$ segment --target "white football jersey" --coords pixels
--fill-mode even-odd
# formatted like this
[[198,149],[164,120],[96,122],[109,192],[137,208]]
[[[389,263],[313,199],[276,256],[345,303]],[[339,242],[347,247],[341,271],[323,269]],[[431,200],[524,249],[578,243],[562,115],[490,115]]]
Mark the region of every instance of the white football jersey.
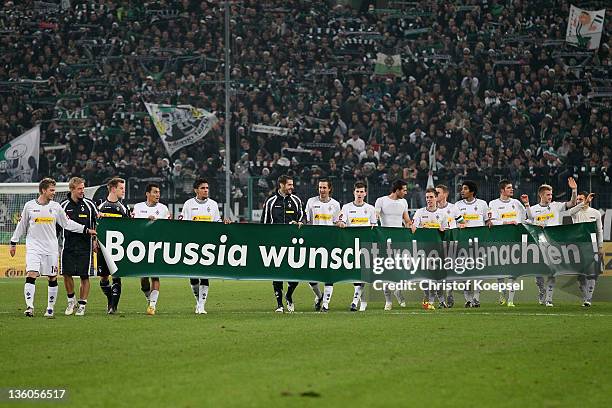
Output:
[[388,196],[384,196],[377,199],[374,207],[383,227],[403,227],[403,214],[408,212],[408,205],[406,199],[399,199],[393,200]]
[[155,219],[170,219],[171,217],[169,210],[167,206],[158,202],[155,206],[150,206],[145,202],[141,202],[134,205],[133,212],[133,218],[140,218],[147,219],[151,217]]
[[430,211],[425,207],[417,210],[413,218],[413,223],[416,228],[423,228],[448,229],[448,213],[443,209],[438,208],[434,211]]
[[487,203],[483,200],[479,199],[475,199],[474,201],[468,202],[464,199],[455,204],[459,212],[462,216],[466,227],[477,227],[484,226],[486,221],[488,220],[488,211],[489,211]]
[[565,203],[561,202],[556,202],[554,201],[544,207],[539,204],[530,207],[531,217],[530,215],[530,220],[533,224],[543,226],[554,226],[561,225],[562,220],[561,215],[562,212],[565,211],[566,207]]
[[437,208],[441,210],[446,214],[447,218],[448,228],[453,229],[458,228],[457,223],[463,220],[462,214],[460,214],[455,204],[447,202],[446,206]]
[[491,220],[493,225],[498,225],[509,224],[513,222],[519,224],[523,223],[526,217],[525,212],[525,208],[519,200],[512,198],[506,201],[504,201],[498,198],[498,199],[493,200],[488,204],[491,211]]
[[341,209],[339,202],[330,197],[327,202],[322,202],[319,196],[316,196],[309,199],[306,204],[306,215],[307,223],[313,225],[326,225],[330,226],[335,224],[338,220]]
[[180,219],[184,220],[206,222],[222,222],[217,202],[211,199],[199,200],[194,197],[186,201],[183,206]]
[[56,224],[67,230],[77,233],[84,233],[87,227],[68,218],[64,210],[59,203],[52,201],[44,205],[39,204],[36,200],[30,200],[25,205],[21,213],[21,217],[11,238],[11,242],[17,243],[23,234],[27,233],[26,240],[26,253],[38,254],[41,255],[58,254],[59,248],[57,234]]
[[377,225],[376,213],[374,207],[368,203],[358,206],[353,202],[344,205],[341,210],[339,220],[345,222],[348,227],[371,226]]
[[598,247],[602,248],[603,244],[603,237],[602,216],[600,212],[596,209],[589,207],[585,207],[581,204],[579,204],[571,209],[570,210],[570,215],[571,213],[573,223],[596,222],[597,238]]

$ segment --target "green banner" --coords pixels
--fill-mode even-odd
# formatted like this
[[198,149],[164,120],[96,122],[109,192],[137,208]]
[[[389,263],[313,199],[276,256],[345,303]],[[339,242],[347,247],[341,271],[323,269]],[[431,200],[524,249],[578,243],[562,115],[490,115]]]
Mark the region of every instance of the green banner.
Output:
[[409,229],[374,227],[340,229],[336,227],[281,225],[207,223],[169,220],[102,218],[98,227],[98,237],[103,247],[102,253],[115,277],[146,276],[200,277],[261,280],[287,280],[328,282],[385,280],[389,281],[435,279],[462,280],[469,278],[515,277],[533,275],[598,274],[602,268],[596,252],[594,222],[544,228],[527,225],[515,225],[447,230],[420,229],[413,234]]

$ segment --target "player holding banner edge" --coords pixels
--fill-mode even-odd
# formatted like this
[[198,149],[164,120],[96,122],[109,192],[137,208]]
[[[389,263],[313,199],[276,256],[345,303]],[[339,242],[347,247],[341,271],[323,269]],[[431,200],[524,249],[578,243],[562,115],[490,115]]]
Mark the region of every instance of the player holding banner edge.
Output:
[[[133,218],[154,220],[161,219],[172,219],[171,215],[167,206],[159,202],[161,194],[160,189],[160,185],[156,183],[150,183],[146,186],[145,193],[146,201],[135,204],[132,213]],[[151,277],[151,279],[144,277],[141,280],[141,289],[147,300],[147,304],[146,314],[151,316],[155,314],[159,295],[160,281],[158,277]]]
[[38,276],[48,276],[48,301],[45,317],[54,318],[54,306],[57,300],[58,286],[57,282],[59,247],[58,245],[56,224],[72,232],[96,235],[96,231],[69,219],[59,203],[53,201],[56,189],[56,181],[50,178],[44,178],[39,184],[39,197],[26,203],[22,211],[20,219],[11,238],[9,251],[11,258],[15,256],[17,243],[23,234],[27,234],[26,239],[26,279],[24,287],[24,296],[26,304],[26,309],[24,313],[25,317],[33,317],[34,311],[35,281]]
[[[412,223],[409,216],[408,209],[408,204],[404,197],[407,195],[407,183],[403,180],[397,180],[392,183],[390,195],[379,197],[375,202],[375,208],[377,217],[382,227],[410,228]],[[384,290],[385,303],[384,310],[387,311],[392,310],[392,291],[385,287]],[[406,302],[404,297],[400,290],[394,290],[394,294],[401,308],[406,306]]]
[[[67,295],[67,307],[64,315],[84,316],[90,289],[89,275],[95,276],[93,253],[98,250],[97,241],[94,237],[68,231],[58,226],[58,231],[62,239],[62,245],[60,253],[60,262],[61,270]],[[85,179],[74,177],[69,180],[69,188],[70,192],[67,199],[60,204],[66,213],[67,217],[78,223],[91,229],[95,229],[98,213],[94,202],[85,197]],[[73,276],[80,276],[80,289],[78,304],[75,298]]]
[[[562,202],[553,201],[553,187],[547,184],[542,184],[538,189],[539,203],[533,206],[529,206],[529,199],[527,195],[522,195],[521,200],[526,207],[527,215],[527,219],[531,223],[543,227],[561,225],[562,221],[561,214],[565,210],[573,208],[576,204],[577,198],[577,184],[574,178],[568,177],[568,185],[572,192],[570,201],[564,203]],[[536,277],[536,281],[539,291],[538,301],[540,305],[544,305],[547,307],[553,307],[553,295],[556,278],[552,275],[548,277],[546,288],[544,285],[544,277],[540,276]]]
[[[311,225],[317,225],[334,226],[338,219],[340,211],[340,203],[330,196],[333,190],[332,182],[328,179],[320,179],[318,183],[318,196],[312,197],[308,200],[305,209],[307,223]],[[333,293],[333,283],[325,283],[323,295],[321,293],[318,282],[309,282],[315,296],[315,302],[314,307],[315,311],[328,312],[329,308],[329,304]]]
[[[354,201],[346,204],[342,207],[337,226],[341,228],[352,227],[362,227],[369,226],[373,228],[377,225],[377,221],[375,208],[371,205],[365,202],[365,198],[367,194],[367,185],[363,182],[359,181],[354,184]],[[367,301],[364,296],[365,282],[354,282],[354,293],[350,309],[351,312],[356,312],[359,305],[359,311],[366,311],[367,307]]]

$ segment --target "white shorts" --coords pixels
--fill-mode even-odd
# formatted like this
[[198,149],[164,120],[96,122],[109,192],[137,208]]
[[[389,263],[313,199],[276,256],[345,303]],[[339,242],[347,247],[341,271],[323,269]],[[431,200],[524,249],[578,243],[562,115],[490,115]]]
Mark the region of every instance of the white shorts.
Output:
[[26,272],[33,271],[38,272],[39,275],[44,276],[57,276],[58,272],[58,262],[59,258],[58,254],[48,255],[26,253]]

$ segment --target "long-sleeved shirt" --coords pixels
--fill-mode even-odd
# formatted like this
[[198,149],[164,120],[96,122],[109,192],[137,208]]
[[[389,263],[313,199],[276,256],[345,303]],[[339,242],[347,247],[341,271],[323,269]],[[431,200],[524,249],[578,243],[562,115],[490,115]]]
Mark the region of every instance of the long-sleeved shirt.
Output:
[[527,218],[531,223],[545,227],[548,226],[554,226],[561,225],[562,221],[562,212],[566,210],[566,203],[554,201],[546,205],[537,204],[528,208],[527,211]]
[[64,210],[59,203],[52,201],[44,205],[39,204],[37,200],[30,200],[25,204],[19,221],[11,239],[11,244],[16,244],[24,234],[27,234],[26,239],[26,252],[43,255],[58,253],[59,249],[57,234],[57,225],[69,231],[80,233],[86,233],[87,226],[79,224],[68,218]]
[[598,248],[602,249],[603,245],[603,229],[601,217],[601,213],[597,210],[593,208],[579,204],[568,211],[571,216],[573,223],[596,222],[597,236],[597,240]]
[[268,198],[264,204],[261,220],[261,223],[266,224],[289,224],[293,222],[303,222],[305,217],[305,212],[302,202],[299,197],[293,194],[289,195],[284,195],[277,191],[277,192]]

